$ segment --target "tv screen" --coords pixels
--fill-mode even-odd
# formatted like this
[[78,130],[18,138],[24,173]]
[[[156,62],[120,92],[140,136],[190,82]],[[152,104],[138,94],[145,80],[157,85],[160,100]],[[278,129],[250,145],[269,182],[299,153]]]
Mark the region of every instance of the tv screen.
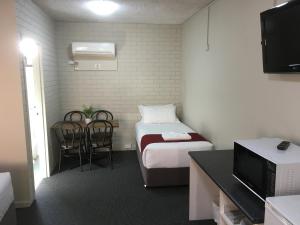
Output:
[[300,0],[295,0],[283,5],[266,11],[261,13],[261,26],[262,40],[263,62],[263,68],[265,73],[283,73],[300,72]]

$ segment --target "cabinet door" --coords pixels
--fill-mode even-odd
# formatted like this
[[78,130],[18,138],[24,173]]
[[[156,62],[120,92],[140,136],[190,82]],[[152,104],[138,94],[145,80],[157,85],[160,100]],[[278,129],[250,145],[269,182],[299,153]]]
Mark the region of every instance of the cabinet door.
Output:
[[265,220],[264,225],[293,225],[290,223],[284,218],[279,215],[275,212],[274,212],[270,206],[266,205],[265,218]]

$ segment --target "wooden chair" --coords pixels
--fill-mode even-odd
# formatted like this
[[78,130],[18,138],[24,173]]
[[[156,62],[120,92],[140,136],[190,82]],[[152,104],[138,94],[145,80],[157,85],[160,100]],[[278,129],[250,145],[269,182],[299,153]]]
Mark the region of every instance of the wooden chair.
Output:
[[[85,121],[85,120],[87,117],[85,113],[81,111],[71,111],[67,113],[66,113],[64,117],[64,121],[71,121],[80,122]],[[85,146],[87,146],[86,142],[85,131],[83,128],[82,138],[85,143]],[[84,148],[87,149],[87,148],[88,147]]]
[[64,121],[84,121],[87,117],[84,112],[78,111],[71,111],[67,113],[66,113],[64,117]]
[[112,123],[106,120],[94,120],[87,125],[87,131],[90,159],[90,171],[93,158],[93,156],[98,154],[99,153],[107,152],[110,165],[111,169],[113,168],[112,155],[112,144],[113,128]]
[[92,115],[92,120],[105,120],[109,121],[113,120],[113,114],[111,112],[104,110],[97,110],[99,111],[95,111]]
[[64,122],[60,122],[56,123],[53,127],[55,132],[55,135],[59,144],[60,149],[59,156],[59,168],[58,170],[60,173],[62,160],[65,157],[79,156],[79,162],[81,171],[83,171],[82,168],[82,151],[85,144],[84,145],[83,132],[84,134],[83,129],[79,123],[71,121],[62,121]]

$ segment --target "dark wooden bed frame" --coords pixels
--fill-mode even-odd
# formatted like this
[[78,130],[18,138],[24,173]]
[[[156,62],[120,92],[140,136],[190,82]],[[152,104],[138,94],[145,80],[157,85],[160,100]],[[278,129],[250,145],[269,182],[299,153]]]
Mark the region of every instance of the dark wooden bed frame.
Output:
[[149,169],[145,167],[142,161],[142,154],[139,149],[138,144],[136,149],[137,153],[138,159],[140,165],[141,171],[144,181],[144,186],[147,187],[152,187],[173,186],[179,186],[188,185],[189,183],[189,167],[179,168],[151,168]]

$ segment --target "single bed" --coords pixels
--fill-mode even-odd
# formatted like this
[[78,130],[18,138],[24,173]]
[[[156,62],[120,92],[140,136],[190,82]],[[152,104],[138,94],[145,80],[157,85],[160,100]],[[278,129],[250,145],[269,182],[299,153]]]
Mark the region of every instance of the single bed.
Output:
[[0,225],[16,225],[16,216],[14,204],[14,197],[11,179],[10,173],[6,172],[7,173],[0,173]]
[[[144,181],[145,185],[150,187],[186,185],[189,183],[189,161],[188,152],[193,151],[210,150],[214,147],[211,143],[184,124],[178,121],[171,123],[145,123],[141,121],[136,124],[136,130],[137,152],[138,157]],[[147,136],[159,137],[164,132],[182,132],[197,135],[198,139],[184,141],[168,142],[160,141],[145,143],[143,139]]]

